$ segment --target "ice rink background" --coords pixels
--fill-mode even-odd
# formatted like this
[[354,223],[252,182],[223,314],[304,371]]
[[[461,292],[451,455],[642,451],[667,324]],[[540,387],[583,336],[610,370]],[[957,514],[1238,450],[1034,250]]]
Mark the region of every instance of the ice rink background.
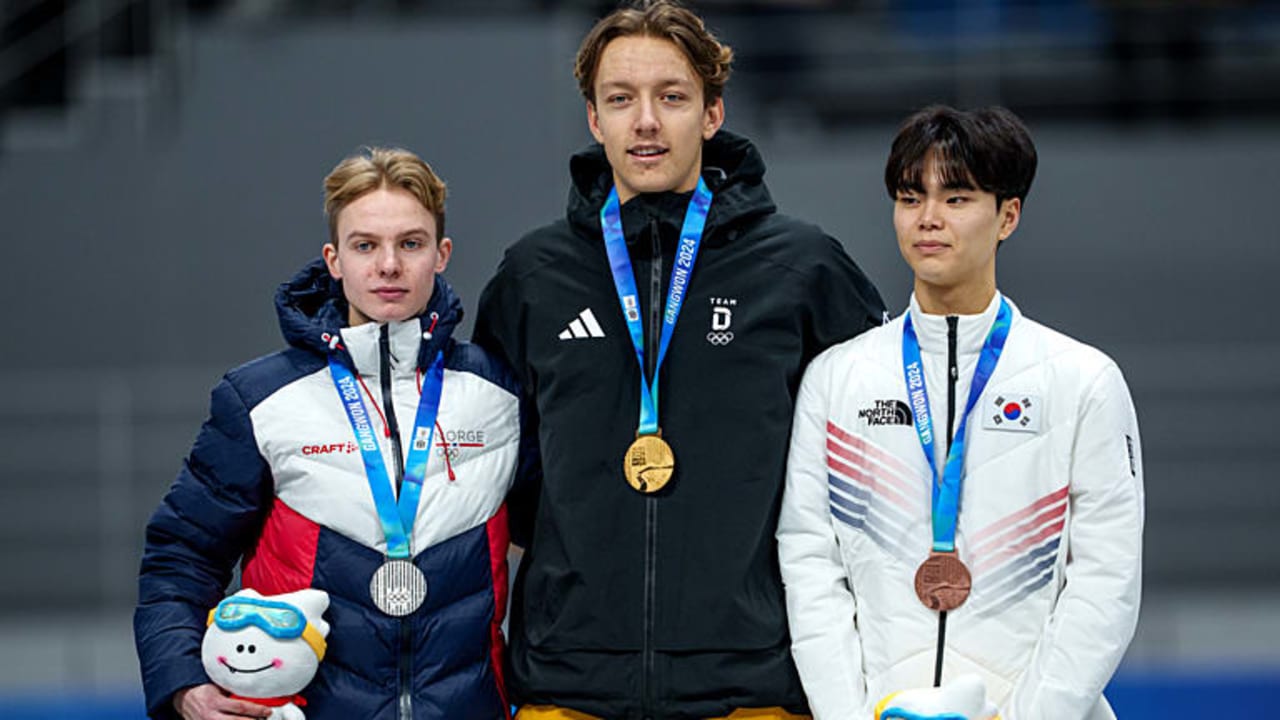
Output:
[[[142,527],[176,471],[205,413],[208,390],[225,369],[280,347],[271,294],[324,240],[320,179],[343,156],[366,143],[399,144],[421,153],[450,184],[448,226],[457,248],[448,275],[470,309],[508,243],[563,212],[569,154],[590,140],[569,67],[595,9],[588,3],[189,3],[101,2],[66,4],[81,28],[139,6],[154,14],[154,46],[145,57],[102,59],[76,49],[66,103],[44,109],[11,105],[0,117],[0,300],[9,311],[0,360],[6,390],[0,408],[0,652],[0,718],[137,718],[142,712],[130,624]],[[1158,52],[1117,68],[1111,50],[1072,54],[1070,48],[1106,45],[1104,3],[807,3],[788,11],[750,12],[733,3],[702,3],[713,25],[739,51],[740,69],[729,87],[727,128],[753,137],[765,155],[770,186],[782,210],[816,222],[841,240],[896,310],[905,305],[910,277],[896,250],[881,173],[897,119],[929,98],[966,104],[1007,103],[1028,117],[1042,161],[1019,231],[1000,255],[1001,286],[1029,315],[1104,349],[1119,361],[1133,390],[1142,425],[1147,479],[1146,591],[1139,632],[1109,694],[1123,718],[1205,717],[1218,712],[1269,718],[1280,695],[1280,562],[1271,551],[1280,499],[1280,449],[1272,420],[1280,392],[1280,325],[1268,304],[1280,269],[1280,231],[1275,220],[1280,139],[1280,23],[1267,3],[1227,3],[1230,23],[1202,16],[1207,47],[1194,63]],[[15,78],[40,46],[6,32],[0,52],[0,89]],[[33,2],[0,3],[6,27]],[[1185,102],[1183,83],[1211,85],[1199,103]]]

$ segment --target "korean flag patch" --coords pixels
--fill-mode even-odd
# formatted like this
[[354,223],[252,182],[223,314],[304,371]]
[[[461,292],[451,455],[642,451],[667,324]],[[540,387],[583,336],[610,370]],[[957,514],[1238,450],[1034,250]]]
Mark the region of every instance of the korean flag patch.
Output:
[[994,393],[988,396],[988,400],[984,407],[983,424],[984,429],[1037,433],[1041,430],[1041,417],[1043,409],[1039,396],[1019,393]]

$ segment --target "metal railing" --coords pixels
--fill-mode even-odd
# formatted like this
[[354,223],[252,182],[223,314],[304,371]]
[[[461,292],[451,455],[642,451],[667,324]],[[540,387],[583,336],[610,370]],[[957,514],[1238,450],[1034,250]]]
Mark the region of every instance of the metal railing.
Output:
[[[0,111],[21,122],[31,119],[37,127],[31,132],[7,132],[6,146],[23,144],[14,137],[59,135],[72,137],[63,144],[71,144],[76,133],[65,131],[70,117],[94,101],[125,99],[138,105],[137,116],[144,117],[153,110],[155,95],[176,92],[177,82],[169,82],[178,72],[184,36],[183,4],[150,0],[71,0],[58,4],[15,3],[0,9],[0,25],[4,30],[4,43],[0,50]],[[134,123],[139,136],[145,133],[150,124],[142,120]]]

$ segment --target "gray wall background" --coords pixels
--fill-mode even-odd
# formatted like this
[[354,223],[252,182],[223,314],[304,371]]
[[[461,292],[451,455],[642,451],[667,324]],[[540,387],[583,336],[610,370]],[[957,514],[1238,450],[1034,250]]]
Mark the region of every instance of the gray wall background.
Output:
[[[420,152],[449,183],[448,225],[457,249],[448,274],[470,309],[508,243],[563,212],[569,154],[590,140],[569,67],[589,17],[565,12],[536,17],[365,22],[218,22],[193,30],[180,46],[177,90],[92,94],[61,122],[8,121],[0,163],[3,335],[0,369],[8,385],[0,411],[0,577],[0,691],[53,687],[131,692],[137,683],[128,625],[143,524],[171,480],[203,417],[209,389],[223,370],[281,346],[272,305],[274,287],[317,253],[325,237],[320,180],[339,159],[365,143],[399,144]],[[1028,314],[1107,351],[1121,363],[1135,395],[1144,436],[1148,500],[1147,590],[1143,621],[1126,666],[1280,666],[1280,625],[1271,617],[1280,564],[1267,550],[1280,500],[1272,411],[1280,395],[1280,328],[1269,305],[1280,264],[1274,209],[1280,135],[1271,121],[1177,125],[1156,121],[1129,127],[1032,122],[1042,164],[1019,230],[1000,254],[1000,285]],[[833,132],[818,129],[802,111],[774,109],[730,89],[727,128],[753,136],[765,155],[770,185],[782,210],[817,222],[838,238],[877,284],[892,309],[905,306],[911,278],[897,251],[881,174],[894,123]]]

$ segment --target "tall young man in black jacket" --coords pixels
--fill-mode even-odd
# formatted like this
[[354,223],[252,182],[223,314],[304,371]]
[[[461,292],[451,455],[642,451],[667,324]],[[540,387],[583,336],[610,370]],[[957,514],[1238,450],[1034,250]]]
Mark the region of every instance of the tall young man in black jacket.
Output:
[[794,399],[805,364],[821,350],[881,322],[884,310],[878,293],[836,241],[815,227],[778,214],[763,181],[764,163],[749,140],[720,130],[724,117],[723,91],[733,57],[693,13],[665,1],[636,9],[620,9],[599,22],[582,43],[575,69],[597,145],[571,158],[572,185],[566,218],[532,232],[511,247],[481,298],[475,340],[507,360],[521,378],[540,446],[542,481],[524,508],[533,525],[516,585],[511,624],[509,690],[521,709],[518,718],[792,718],[807,710],[791,658],[774,538]]

